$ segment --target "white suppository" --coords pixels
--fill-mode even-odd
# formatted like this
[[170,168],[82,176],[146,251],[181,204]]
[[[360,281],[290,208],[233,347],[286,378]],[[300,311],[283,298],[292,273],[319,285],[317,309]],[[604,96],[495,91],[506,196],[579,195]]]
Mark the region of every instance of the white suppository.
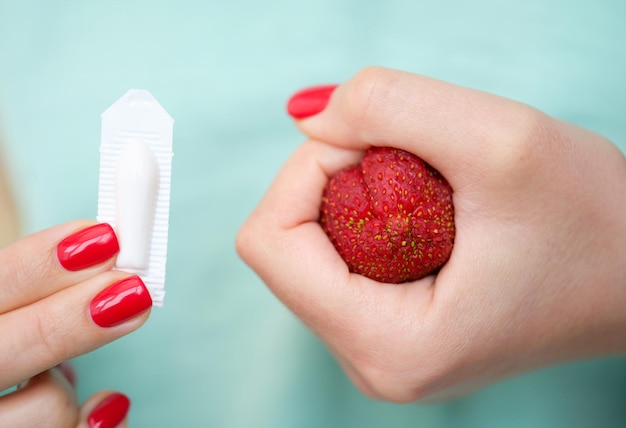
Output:
[[173,130],[173,120],[152,95],[147,90],[131,89],[102,114],[98,210],[97,221],[108,223],[115,229],[120,245],[120,252],[117,258],[116,269],[138,274],[147,286],[155,306],[163,306],[168,237]]

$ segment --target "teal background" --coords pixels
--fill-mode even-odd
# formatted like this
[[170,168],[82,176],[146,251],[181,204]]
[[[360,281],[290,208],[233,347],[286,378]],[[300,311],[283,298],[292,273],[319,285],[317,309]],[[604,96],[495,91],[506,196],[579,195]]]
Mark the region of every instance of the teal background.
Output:
[[102,388],[119,389],[132,397],[131,427],[511,427],[626,427],[626,361],[618,358],[564,365],[507,380],[460,401],[437,405],[397,405],[375,402],[361,396],[346,379],[322,344],[287,311],[235,254],[233,242],[236,231],[263,194],[279,167],[303,139],[284,112],[285,101],[295,89],[312,84],[344,81],[365,65],[379,65],[412,71],[511,97],[596,131],[626,148],[626,3],[622,0],[412,1],[318,0],[314,2],[233,0],[227,1],[63,1],[0,1],[0,130],[27,233],[77,218],[96,218],[100,114],[130,88],[148,88],[175,120],[175,133],[170,238],[165,307],[156,310],[142,330],[75,360],[81,399]]

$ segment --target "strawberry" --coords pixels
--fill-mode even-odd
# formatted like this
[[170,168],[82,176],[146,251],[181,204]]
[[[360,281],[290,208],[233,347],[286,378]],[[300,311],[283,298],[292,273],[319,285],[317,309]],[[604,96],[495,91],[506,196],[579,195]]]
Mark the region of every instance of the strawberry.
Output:
[[320,224],[351,271],[380,282],[397,283],[416,280],[437,271],[449,258],[453,247],[455,232],[452,188],[439,172],[419,158],[405,151],[387,147],[376,147],[366,151],[360,164],[342,170],[331,178],[324,189],[320,211]]

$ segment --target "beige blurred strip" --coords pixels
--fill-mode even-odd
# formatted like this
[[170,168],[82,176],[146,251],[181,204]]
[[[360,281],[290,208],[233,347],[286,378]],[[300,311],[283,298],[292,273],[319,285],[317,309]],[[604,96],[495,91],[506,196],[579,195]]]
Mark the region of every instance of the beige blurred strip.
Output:
[[6,169],[6,160],[0,153],[0,249],[18,239],[20,235],[20,224],[17,209]]

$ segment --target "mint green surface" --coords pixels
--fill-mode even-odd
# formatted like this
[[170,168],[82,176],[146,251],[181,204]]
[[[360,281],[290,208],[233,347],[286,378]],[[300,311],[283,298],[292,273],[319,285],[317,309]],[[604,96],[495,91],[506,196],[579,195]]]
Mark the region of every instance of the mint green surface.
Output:
[[626,360],[601,360],[556,367],[508,380],[457,402],[432,406],[383,404],[366,399],[352,387],[322,344],[291,315],[236,256],[233,243],[235,232],[262,195],[282,163],[303,139],[284,112],[285,101],[294,90],[306,85],[344,81],[365,65],[380,65],[408,70],[511,97],[606,135],[622,148],[626,147],[626,6],[624,0],[431,1],[321,0],[306,2],[279,0],[257,1],[59,1],[5,0],[0,3],[0,126],[27,233],[75,218],[95,218],[96,211],[100,114],[130,88],[148,88],[175,120],[170,240],[165,304],[140,331],[76,360],[81,399],[102,388],[120,389],[132,398],[131,427],[316,427],[461,427],[608,428],[626,426]]

